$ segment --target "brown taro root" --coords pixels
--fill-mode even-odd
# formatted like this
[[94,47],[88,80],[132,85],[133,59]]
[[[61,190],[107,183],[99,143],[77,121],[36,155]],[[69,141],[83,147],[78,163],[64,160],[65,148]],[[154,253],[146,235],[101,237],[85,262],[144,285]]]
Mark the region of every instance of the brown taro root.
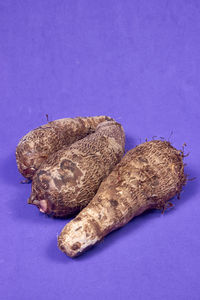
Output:
[[89,134],[95,131],[98,124],[107,120],[108,121],[113,120],[112,118],[105,116],[99,116],[95,117],[88,117],[66,118],[57,120],[50,122],[31,131],[24,136],[20,141],[16,149],[16,159],[18,168],[21,174],[26,178],[31,179],[44,160],[51,154],[62,148],[63,144],[64,145],[68,146],[77,141],[83,138]]
[[70,222],[63,229],[58,239],[58,245],[61,250],[71,257],[75,257],[99,241],[110,232],[126,224],[135,216],[139,215],[148,209],[165,209],[169,203],[166,202],[171,198],[180,193],[182,188],[186,181],[186,178],[184,174],[183,153],[171,146],[169,142],[163,141],[156,140],[144,143],[129,151],[106,179],[101,184],[97,193],[88,205]]
[[124,153],[124,148],[125,138],[123,129],[121,125],[113,121],[106,121],[99,124],[95,132],[67,147],[65,146],[60,150],[53,154],[45,161],[34,175],[32,183],[32,193],[28,202],[31,204],[35,204],[40,210],[40,211],[56,217],[62,217],[77,213],[81,209],[87,205],[89,201],[93,198],[101,182],[111,171],[114,167],[121,159]]

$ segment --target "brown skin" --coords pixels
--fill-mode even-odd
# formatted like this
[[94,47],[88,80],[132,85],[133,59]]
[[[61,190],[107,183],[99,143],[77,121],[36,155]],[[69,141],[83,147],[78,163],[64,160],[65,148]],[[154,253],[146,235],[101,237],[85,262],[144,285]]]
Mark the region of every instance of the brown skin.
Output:
[[179,194],[186,181],[186,177],[184,174],[183,153],[171,146],[169,142],[156,140],[144,143],[129,151],[106,179],[101,184],[97,193],[88,205],[70,222],[65,226],[58,238],[58,245],[61,250],[71,257],[79,255],[99,241],[110,232],[126,224],[134,217],[149,209],[165,209],[167,205],[167,201],[176,195]]
[[34,176],[32,183],[32,193],[28,202],[37,206],[43,212],[55,217],[65,217],[78,212],[87,205],[89,201],[93,198],[98,189],[101,182],[111,172],[114,167],[121,159],[124,153],[125,135],[121,125],[113,121],[106,121],[98,125],[95,132],[80,140],[74,143],[69,147],[64,146],[63,148],[50,156],[41,166]]
[[31,131],[22,138],[19,143],[16,149],[16,159],[18,168],[20,173],[25,177],[29,179],[32,179],[35,173],[39,168],[43,161],[44,161],[53,153],[60,149],[65,145],[68,146],[77,141],[85,137],[89,134],[95,131],[97,126],[102,122],[112,120],[112,118],[105,116],[98,116],[96,117],[78,117],[73,119],[69,118],[61,119],[50,122]]

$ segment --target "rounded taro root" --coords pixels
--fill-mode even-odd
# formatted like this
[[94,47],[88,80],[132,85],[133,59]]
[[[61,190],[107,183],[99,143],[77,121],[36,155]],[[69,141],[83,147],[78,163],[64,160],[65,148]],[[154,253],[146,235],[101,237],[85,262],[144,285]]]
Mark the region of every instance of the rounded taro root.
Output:
[[87,205],[89,201],[93,198],[101,182],[111,171],[114,167],[121,159],[124,153],[125,135],[121,125],[113,121],[107,121],[98,125],[96,132],[91,134],[67,147],[65,146],[60,150],[50,156],[41,166],[34,176],[32,183],[32,194],[28,201],[30,204],[34,204],[43,212],[53,216],[62,217],[76,213],[81,209]]
[[74,257],[78,255],[99,241],[110,232],[126,224],[134,217],[141,214],[148,209],[165,209],[167,206],[167,201],[171,198],[180,193],[181,190],[186,181],[184,173],[183,156],[182,152],[177,150],[168,143],[170,142],[155,140],[140,145],[128,152],[105,180],[101,184],[97,193],[88,205],[70,222],[63,229],[58,239],[59,248],[69,256]]
[[57,120],[50,122],[31,131],[24,136],[20,141],[16,149],[16,159],[18,168],[21,174],[26,178],[31,179],[44,160],[51,154],[62,148],[63,145],[69,146],[76,141],[83,138],[92,132],[94,132],[99,123],[106,121],[113,120],[112,118],[105,116],[98,116],[94,117],[88,117],[66,118]]

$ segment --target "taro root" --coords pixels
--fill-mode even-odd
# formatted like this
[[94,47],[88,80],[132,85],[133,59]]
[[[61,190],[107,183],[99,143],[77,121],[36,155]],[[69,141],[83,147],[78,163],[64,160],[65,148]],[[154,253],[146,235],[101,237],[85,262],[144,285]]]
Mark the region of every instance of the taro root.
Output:
[[70,222],[63,229],[58,239],[58,247],[70,257],[75,257],[98,242],[105,236],[112,231],[126,224],[134,217],[141,214],[146,210],[151,209],[165,209],[169,203],[168,200],[179,194],[186,181],[186,177],[184,174],[183,153],[175,149],[169,142],[157,140],[144,143],[129,151],[109,175],[101,184],[95,196],[85,208]]
[[95,117],[88,117],[66,118],[57,120],[50,122],[31,131],[22,138],[19,143],[16,149],[16,159],[18,168],[20,173],[26,178],[31,179],[42,163],[51,154],[62,148],[63,144],[64,145],[68,146],[77,141],[83,138],[89,134],[95,131],[98,124],[107,120],[113,120],[112,118],[105,116],[99,116]]
[[32,193],[28,203],[36,205],[43,212],[56,217],[64,217],[78,212],[87,205],[89,201],[93,198],[101,182],[111,171],[114,167],[121,159],[124,153],[124,149],[125,137],[123,129],[121,125],[113,121],[106,121],[99,124],[95,132],[67,147],[66,146],[49,156],[34,175],[32,183]]

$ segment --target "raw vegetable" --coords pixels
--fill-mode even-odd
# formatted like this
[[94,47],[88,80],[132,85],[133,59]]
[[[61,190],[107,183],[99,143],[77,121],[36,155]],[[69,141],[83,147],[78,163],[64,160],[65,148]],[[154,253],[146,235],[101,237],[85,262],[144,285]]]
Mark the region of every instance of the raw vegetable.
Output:
[[85,117],[69,118],[61,119],[50,122],[31,131],[22,138],[19,143],[16,149],[16,159],[18,168],[21,174],[26,178],[31,179],[42,163],[51,154],[62,148],[63,145],[69,146],[76,141],[81,139],[91,133],[95,131],[98,124],[107,120],[113,120],[112,118],[105,116],[99,116],[95,117]]
[[68,147],[66,146],[49,156],[34,175],[32,183],[32,193],[28,203],[37,205],[41,212],[46,213],[55,217],[64,217],[76,213],[86,206],[94,196],[101,182],[111,171],[114,167],[121,159],[124,153],[124,149],[125,137],[123,129],[121,125],[113,121],[106,121],[99,124],[95,132],[80,140]]
[[112,231],[126,224],[134,217],[141,214],[146,210],[151,209],[164,209],[169,205],[168,200],[175,196],[180,194],[182,188],[186,181],[186,177],[184,173],[183,155],[182,151],[176,150],[169,142],[157,140],[144,143],[129,151],[111,173],[101,184],[97,193],[88,205],[70,222],[63,229],[58,239],[59,248],[69,256],[74,257],[78,255],[98,242],[105,236]]

